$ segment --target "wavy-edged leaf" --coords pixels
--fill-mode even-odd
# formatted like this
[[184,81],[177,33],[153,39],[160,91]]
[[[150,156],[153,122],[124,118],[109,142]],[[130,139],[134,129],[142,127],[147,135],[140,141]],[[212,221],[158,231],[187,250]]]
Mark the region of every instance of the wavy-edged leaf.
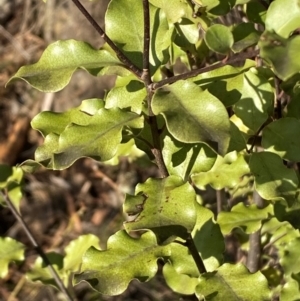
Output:
[[226,152],[229,144],[230,136],[230,124],[227,112],[222,103],[207,91],[203,91],[191,81],[187,80],[177,82],[164,89],[159,89],[155,94],[152,103],[152,107],[154,114],[162,114],[165,118],[168,130],[174,138],[182,142],[189,143],[196,143],[203,142],[208,144],[223,156]]
[[189,178],[190,175],[194,173],[205,172],[211,169],[217,157],[216,153],[211,150],[207,145],[203,144],[186,144],[178,141],[171,136],[167,134],[163,140],[163,147],[162,152],[165,164],[167,168],[170,175],[175,175],[179,176],[185,180]]
[[268,63],[273,67],[275,73],[278,77],[284,81],[287,80],[300,71],[300,62],[298,59],[298,53],[300,46],[300,36],[296,35],[286,39],[272,32],[265,31],[261,36],[260,40],[258,44],[260,51],[260,56]]
[[233,34],[232,34],[231,30],[227,26],[220,24],[215,24],[211,26],[210,26],[206,32],[205,36],[204,38],[207,45],[212,51],[222,54],[228,54],[228,53],[234,42]]
[[233,264],[224,264],[215,272],[205,274],[200,277],[200,282],[196,289],[196,294],[199,300],[225,301],[223,300],[238,301],[250,300],[253,301],[267,301],[271,300],[271,293],[266,279],[260,271],[253,274],[248,271],[242,264],[231,265]]
[[155,233],[159,243],[166,243],[178,236],[185,239],[194,227],[196,220],[195,203],[196,198],[195,191],[189,183],[183,181],[180,177],[175,176],[171,176],[161,179],[156,179],[150,178],[144,183],[136,185],[136,196],[127,195],[124,206],[124,212],[130,215],[138,215],[135,219],[124,224],[126,231],[149,229]]
[[205,266],[207,271],[213,271],[219,267],[223,262],[223,254],[225,250],[225,245],[223,236],[221,232],[220,227],[215,221],[213,212],[206,208],[198,204],[197,204],[196,208],[197,212],[197,221],[192,234],[196,247],[200,254]]
[[225,235],[229,234],[234,228],[242,228],[246,234],[250,234],[255,232],[261,228],[262,221],[268,218],[269,214],[273,214],[273,206],[269,205],[262,209],[257,208],[257,206],[253,204],[253,205],[246,206],[242,203],[239,203],[232,208],[230,212],[226,212],[222,211],[218,216],[217,221],[221,228],[222,233]]
[[295,139],[295,137],[300,137],[300,120],[290,117],[285,117],[269,124],[263,129],[262,140],[262,145],[266,150],[276,154],[282,158],[289,161],[296,162],[300,162],[300,139]]
[[9,237],[0,237],[0,278],[3,278],[7,276],[9,263],[13,261],[23,261],[24,259],[25,246],[21,243]]
[[[138,67],[142,68],[143,36],[144,34],[143,30],[144,26],[143,22],[143,11],[142,2],[138,2],[134,0],[112,0],[109,4],[105,17],[106,33],[126,55],[131,61],[135,63]],[[171,38],[173,31],[173,27],[169,27],[166,15],[158,8],[150,4],[150,34],[151,38],[150,45],[150,61],[152,74],[163,63],[167,61],[168,57],[167,49],[170,47],[171,42]],[[126,17],[129,12],[130,16]]]
[[256,133],[257,131],[268,118],[273,111],[274,105],[274,92],[272,86],[260,71],[254,68],[252,68],[244,74],[244,79],[243,86],[241,92],[242,93],[241,98],[234,106],[234,111],[237,117],[242,121],[244,125],[252,131],[252,134]]
[[45,138],[44,144],[37,149],[34,158],[48,168],[57,169],[63,169],[68,167],[73,164],[76,160],[82,157],[91,157],[98,160],[106,161],[112,158],[116,153],[119,145],[122,139],[122,130],[124,126],[142,127],[142,118],[135,113],[123,111],[117,108],[111,109],[107,109],[101,108],[95,115],[90,116],[88,125],[80,125],[72,123],[66,127],[64,131],[59,135],[52,133],[48,134]]
[[267,11],[266,20],[265,19],[266,30],[271,31],[275,31],[279,35],[283,37],[288,38],[293,31],[300,27],[300,4],[298,0],[290,0],[287,2],[284,0],[277,0],[272,2],[269,7]]
[[147,281],[154,277],[157,271],[157,260],[160,258],[167,258],[171,255],[169,246],[161,246],[157,245],[156,236],[151,232],[146,232],[138,239],[130,237],[123,229],[110,237],[107,243],[107,250],[98,250],[93,247],[89,248],[83,257],[82,273],[75,275],[74,279],[76,284],[83,280],[88,282],[93,288],[106,295],[117,295],[125,291],[129,284],[133,279],[137,279],[142,282]]
[[267,200],[275,201],[285,199],[290,205],[294,203],[296,199],[296,193],[299,181],[295,171],[286,167],[283,163],[281,158],[277,155],[273,153],[268,152],[253,153],[250,159],[249,165],[251,172],[254,176],[255,186],[257,191],[261,197]]
[[64,88],[69,82],[73,74],[77,68],[84,68],[88,69],[99,68],[106,66],[120,66],[122,65],[117,58],[108,51],[103,49],[98,50],[93,48],[90,44],[81,41],[71,40],[66,40],[64,41],[58,41],[53,43],[48,46],[37,63],[30,65],[21,67],[16,74],[12,77],[8,83],[16,79],[22,79],[38,90],[45,92],[55,92]]
[[224,158],[219,155],[212,169],[206,172],[202,172],[192,175],[192,179],[196,186],[200,189],[205,189],[205,186],[209,184],[215,189],[221,189],[226,187],[228,188],[232,188],[239,184],[243,180],[243,176],[249,174],[250,170],[248,164],[245,160],[244,156],[236,152],[232,152],[227,154]]
[[300,237],[297,237],[289,242],[284,248],[282,256],[280,260],[281,265],[284,270],[285,275],[289,276],[293,273],[296,274],[300,272],[300,259],[299,255],[300,241]]

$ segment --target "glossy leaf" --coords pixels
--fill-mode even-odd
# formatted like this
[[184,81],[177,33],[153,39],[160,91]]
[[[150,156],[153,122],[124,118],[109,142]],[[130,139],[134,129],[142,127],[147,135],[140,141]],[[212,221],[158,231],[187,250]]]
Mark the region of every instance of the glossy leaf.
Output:
[[208,47],[213,51],[222,54],[227,54],[232,46],[234,42],[234,39],[232,33],[228,27],[221,24],[216,24],[211,26],[210,26],[206,32],[205,37],[205,41]]
[[[134,0],[112,0],[109,4],[105,17],[106,33],[126,55],[127,57],[139,67],[142,67],[143,35],[143,13],[142,2],[137,2]],[[170,47],[173,28],[169,27],[167,18],[165,14],[161,12],[158,8],[150,4],[150,34],[151,38],[150,55],[150,61],[152,72],[153,74],[162,63],[167,61],[168,57],[166,50]],[[130,12],[130,17],[126,17],[126,13]],[[121,19],[123,23],[119,23]]]
[[225,245],[223,236],[221,232],[220,227],[215,221],[213,212],[206,208],[198,204],[197,204],[196,208],[197,212],[197,221],[194,229],[192,234],[196,247],[200,254],[205,266],[207,271],[213,271],[219,267],[223,262],[223,254],[225,250]]
[[294,138],[300,136],[300,119],[290,118],[286,117],[273,122],[264,128],[262,138],[262,146],[267,150],[271,152],[275,153],[286,160],[294,162],[300,162],[300,140]]
[[278,155],[268,152],[261,152],[252,154],[249,164],[251,172],[254,176],[256,190],[260,195],[263,199],[275,201],[281,199],[285,199],[290,205],[294,203],[296,198],[295,196],[298,185],[298,179],[296,174],[294,170],[288,168],[283,164],[282,160]]
[[251,130],[252,130],[252,134],[256,133],[258,130],[268,118],[273,111],[274,103],[274,92],[272,87],[266,78],[255,68],[252,68],[244,74],[244,80],[243,87],[241,91],[242,95],[240,100],[234,105],[234,111],[237,117],[241,119],[244,125]]
[[159,243],[165,243],[170,241],[178,236],[185,239],[194,227],[196,221],[195,202],[196,197],[195,192],[190,184],[182,181],[178,176],[171,176],[161,179],[148,179],[144,184],[138,184],[135,191],[136,196],[127,195],[124,206],[124,212],[130,215],[134,215],[138,214],[135,219],[124,224],[126,230],[130,231],[148,229],[152,230],[156,235]]
[[155,94],[152,104],[154,114],[162,114],[165,118],[168,130],[174,138],[182,142],[191,143],[196,143],[203,142],[208,144],[223,156],[226,153],[230,138],[230,124],[227,112],[222,103],[207,91],[203,91],[191,81],[179,81],[171,85],[167,88],[161,89]]
[[66,40],[64,41],[58,41],[53,43],[48,46],[37,63],[30,65],[21,67],[15,75],[11,78],[9,82],[16,79],[22,79],[38,90],[45,92],[55,92],[64,88],[70,81],[73,74],[77,68],[93,69],[94,68],[101,68],[105,66],[123,66],[116,57],[106,50],[97,50],[87,43],[74,40]]
[[268,63],[273,67],[275,73],[279,78],[283,80],[287,80],[300,71],[300,63],[298,59],[298,51],[300,47],[300,36],[293,36],[287,39],[283,38],[275,33],[265,31],[261,36],[260,40],[258,44],[260,51],[260,56]]
[[233,207],[230,212],[223,211],[219,213],[217,221],[221,228],[222,233],[225,235],[229,234],[233,229],[238,227],[244,230],[245,233],[250,234],[255,232],[261,228],[262,221],[268,218],[269,214],[273,214],[273,207],[270,205],[262,209],[257,208],[257,206],[253,204],[253,205],[246,206],[242,203],[239,203]]
[[257,43],[259,39],[260,35],[260,34],[255,28],[254,24],[252,23],[241,23],[234,27],[232,32],[234,40],[234,43],[231,48],[235,53],[241,52],[243,50]]
[[117,295],[122,293],[133,279],[137,279],[142,282],[150,280],[157,273],[157,260],[160,258],[166,258],[170,256],[170,248],[167,246],[158,246],[156,240],[155,235],[151,232],[146,232],[138,239],[130,237],[125,231],[119,231],[108,239],[107,246],[107,250],[98,250],[93,247],[89,248],[83,257],[82,273],[75,275],[75,282],[76,284],[83,280],[88,282],[93,288],[106,295]]
[[206,172],[201,172],[193,175],[192,179],[196,186],[200,189],[205,189],[205,186],[209,184],[215,189],[221,189],[226,187],[230,188],[234,187],[239,184],[242,180],[242,176],[249,174],[250,170],[249,169],[248,164],[245,160],[244,156],[235,152],[231,152],[223,158],[219,156],[218,157],[212,169]]
[[25,246],[21,243],[9,237],[0,237],[0,278],[3,278],[7,276],[8,272],[8,267],[11,261],[23,261],[24,259]]
[[228,264],[223,264],[216,272],[204,274],[204,275],[200,277],[200,282],[196,289],[196,294],[199,300],[211,300],[215,301],[232,300],[243,301],[241,300],[262,301],[270,301],[270,292],[266,278],[259,272],[252,274],[241,264],[234,265]]
[[[89,117],[89,123],[85,125],[80,125],[73,123],[69,124],[60,135],[52,133],[48,134],[45,138],[44,144],[38,148],[35,154],[35,159],[48,168],[57,169],[63,169],[68,167],[81,157],[88,156],[103,161],[111,159],[116,153],[119,145],[122,139],[122,130],[124,126],[142,127],[141,118],[137,114],[129,112],[125,112],[117,108],[113,109],[99,109],[95,115]],[[51,116],[43,121],[45,123],[54,121]]]
[[300,4],[298,0],[290,0],[288,3],[288,7],[285,5],[287,4],[285,0],[277,0],[272,2],[269,7],[267,12],[266,21],[265,19],[266,30],[271,31],[275,31],[279,35],[287,39],[293,31],[300,27]]

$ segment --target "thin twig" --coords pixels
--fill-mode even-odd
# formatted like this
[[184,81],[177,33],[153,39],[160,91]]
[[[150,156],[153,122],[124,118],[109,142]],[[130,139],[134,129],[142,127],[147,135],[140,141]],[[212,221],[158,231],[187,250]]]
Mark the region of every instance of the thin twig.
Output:
[[225,61],[224,60],[209,66],[187,72],[173,77],[162,80],[156,83],[153,83],[151,87],[153,91],[154,90],[155,90],[162,87],[162,86],[176,82],[179,80],[183,80],[191,78],[203,73],[207,72],[212,71],[221,67],[239,62],[243,61],[250,58],[257,56],[259,52],[260,51],[256,50],[255,51],[244,53],[240,53],[232,57]]
[[116,54],[120,61],[130,70],[137,76],[140,78],[142,76],[142,72],[134,63],[130,61],[116,45],[106,34],[102,28],[100,26],[84,7],[82,5],[79,1],[80,0],[72,0],[73,2],[80,11],[86,18],[90,23],[96,30],[104,40],[113,50]]
[[68,301],[73,301],[73,299],[64,285],[62,281],[57,273],[46,255],[42,249],[38,244],[36,240],[27,225],[23,219],[8,196],[4,194],[0,191],[0,193],[13,214],[23,228],[29,240],[30,240],[36,251],[40,256],[48,268],[50,273],[52,276],[59,289],[63,292],[65,296]]

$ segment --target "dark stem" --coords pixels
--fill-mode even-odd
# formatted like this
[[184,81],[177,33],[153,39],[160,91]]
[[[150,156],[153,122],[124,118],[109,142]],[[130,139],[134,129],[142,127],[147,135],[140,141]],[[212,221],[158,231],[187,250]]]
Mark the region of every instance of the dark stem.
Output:
[[206,273],[207,271],[204,264],[202,259],[196,247],[193,239],[191,235],[191,233],[186,240],[186,242],[185,244],[188,248],[196,264],[200,274]]
[[8,196],[3,194],[4,193],[0,192],[7,205],[8,206],[15,217],[21,225],[29,240],[30,240],[36,251],[40,256],[41,257],[48,268],[50,273],[55,281],[59,289],[63,292],[65,296],[68,301],[73,301],[73,299],[68,291],[57,273],[46,255],[33,236],[33,235],[27,225],[23,219]]
[[[251,273],[255,273],[256,272],[260,269],[261,261],[261,253],[262,249],[261,244],[261,232],[260,228],[259,230],[249,235],[249,250],[247,260],[247,267]],[[263,199],[261,197],[256,190],[254,190],[253,195],[253,200],[257,207],[259,208],[263,208],[265,204]]]
[[222,206],[226,201],[226,194],[224,189],[220,189],[222,190],[216,190],[217,207],[217,214],[219,214],[222,210]]
[[142,71],[126,57],[123,53],[110,38],[106,35],[104,31],[100,26],[84,7],[82,5],[79,1],[80,0],[72,0],[73,2],[80,11],[86,18],[90,23],[96,30],[104,40],[113,50],[116,54],[120,61],[131,71],[137,76],[140,78],[142,75]]
[[232,64],[243,61],[249,58],[252,58],[258,55],[259,51],[255,50],[250,52],[244,53],[240,53],[236,55],[233,56],[227,60],[226,61],[224,60],[209,66],[194,70],[169,78],[160,81],[156,83],[153,83],[151,89],[155,90],[165,85],[170,84],[171,84],[178,81],[179,80],[183,80],[194,77],[200,74],[214,70],[224,66]]

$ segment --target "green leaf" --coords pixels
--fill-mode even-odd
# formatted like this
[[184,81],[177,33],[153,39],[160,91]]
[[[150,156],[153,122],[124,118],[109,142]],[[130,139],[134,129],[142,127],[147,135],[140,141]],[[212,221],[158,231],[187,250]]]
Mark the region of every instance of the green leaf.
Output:
[[83,255],[91,246],[98,247],[100,242],[98,237],[92,234],[88,234],[86,235],[81,235],[76,239],[71,241],[65,248],[65,252],[66,254],[63,260],[63,269],[68,272],[76,272],[80,270],[80,268],[82,261],[82,257]]
[[192,78],[193,82],[200,86],[203,90],[208,89],[209,92],[216,97],[227,107],[234,105],[241,97],[241,92],[240,92],[243,88],[244,82],[244,78],[243,74],[248,71],[251,67],[255,66],[255,62],[251,60],[246,60],[244,66],[240,67],[234,67],[229,65],[219,68],[215,70],[204,73]]
[[136,185],[136,196],[127,195],[124,206],[124,212],[130,215],[138,215],[135,219],[124,224],[126,231],[131,231],[149,229],[155,233],[160,244],[168,242],[174,239],[178,236],[185,239],[194,227],[196,220],[195,204],[196,196],[193,188],[188,182],[183,182],[181,178],[176,176],[171,176],[161,179],[148,179],[145,183]]
[[213,212],[206,208],[198,204],[197,204],[196,208],[197,212],[197,220],[196,224],[192,233],[195,244],[200,254],[205,266],[207,271],[213,271],[219,267],[223,262],[223,255],[225,248],[224,238],[221,232],[220,227],[214,220],[214,216]]
[[300,241],[300,237],[297,237],[289,242],[285,247],[283,254],[280,261],[282,268],[284,269],[285,275],[289,276],[293,273],[296,274],[300,272],[300,259],[299,255]]
[[295,280],[290,277],[288,277],[288,280],[284,285],[280,295],[280,301],[296,301],[300,300],[300,296],[299,283]]
[[246,12],[248,19],[254,23],[259,23],[263,25],[265,24],[266,15],[267,13],[267,9],[263,4],[256,0],[255,1],[251,1],[247,3],[246,10]]
[[240,118],[245,126],[252,130],[252,134],[256,133],[263,123],[268,119],[269,115],[273,112],[274,102],[274,92],[272,87],[268,81],[260,71],[254,68],[252,68],[244,74],[244,83],[241,92],[242,93],[241,98],[234,106],[234,111],[237,117]]
[[[125,112],[117,108],[109,110],[102,108],[94,115],[89,117],[89,122],[85,125],[80,125],[73,123],[69,124],[60,135],[52,133],[48,134],[45,138],[44,144],[38,148],[35,154],[35,159],[48,168],[57,169],[63,169],[68,167],[74,163],[79,158],[87,156],[102,161],[106,161],[112,158],[116,153],[119,145],[122,139],[122,130],[124,126],[142,127],[142,118],[137,114],[129,112]],[[43,121],[44,124],[55,121],[54,115],[49,114]]]
[[255,28],[254,24],[252,23],[241,23],[234,27],[232,32],[234,40],[234,44],[233,44],[231,49],[236,53],[240,52],[245,49],[251,46],[256,44],[259,40],[260,34]]
[[238,152],[246,149],[246,140],[242,133],[236,125],[231,121],[230,120],[230,125],[231,125],[230,129],[231,133],[230,142],[228,150],[228,153],[235,151]]
[[258,44],[260,51],[260,56],[268,63],[272,66],[276,75],[281,79],[285,81],[300,71],[300,62],[298,59],[298,51],[300,47],[300,36],[293,36],[287,39],[283,38],[275,33],[265,31],[261,36],[260,40]]
[[284,0],[277,0],[272,2],[269,7],[267,12],[266,21],[265,19],[266,30],[271,31],[275,31],[279,35],[287,39],[293,31],[300,27],[300,4],[298,0],[292,0],[288,1],[288,3]]
[[110,109],[108,108],[113,108],[117,107],[121,109],[126,109],[135,113],[140,114],[144,109],[146,105],[146,100],[147,92],[145,86],[142,82],[135,80],[131,80],[125,85],[116,86],[112,89],[110,91],[107,95],[105,101],[105,108]]
[[112,296],[120,294],[125,291],[128,285],[133,279],[137,279],[142,282],[147,281],[154,277],[157,271],[157,259],[162,258],[166,258],[170,256],[170,248],[167,246],[158,246],[155,235],[151,232],[146,232],[138,239],[130,237],[126,232],[122,230],[110,237],[107,243],[107,250],[98,250],[93,247],[88,249],[83,258],[82,273],[75,275],[75,285],[81,281],[86,281],[95,289],[104,294]]
[[211,26],[210,26],[206,32],[206,33],[204,38],[207,45],[212,51],[222,54],[227,55],[234,42],[234,39],[232,33],[228,27],[221,24],[216,24]]
[[24,260],[24,256],[25,246],[21,243],[9,237],[0,237],[0,278],[3,278],[7,276],[9,263],[13,261],[22,261]]
[[249,164],[251,172],[254,175],[255,185],[257,191],[261,197],[267,200],[277,201],[278,200],[284,199],[291,205],[296,200],[295,196],[298,185],[298,179],[296,174],[294,170],[288,168],[283,164],[282,160],[278,155],[268,152],[261,152],[252,154]]
[[[192,277],[188,275],[177,272],[175,268],[170,263],[166,263],[163,268],[163,275],[167,284],[174,292],[186,295],[190,295],[194,294],[195,290],[195,288],[198,284],[199,282],[198,278]],[[188,256],[188,253],[184,255]],[[186,257],[183,259],[186,260]]]
[[271,295],[266,278],[259,272],[252,274],[241,264],[231,265],[233,264],[223,264],[216,272],[204,274],[200,278],[200,282],[196,289],[196,294],[199,300],[203,300],[224,301],[224,300],[237,301],[249,300],[254,301],[267,301],[271,300]]
[[[106,33],[124,53],[127,57],[139,67],[142,68],[143,36],[143,11],[142,2],[133,0],[112,0],[109,4],[105,17],[105,21]],[[152,75],[160,65],[167,61],[168,57],[167,50],[170,46],[173,31],[173,27],[169,27],[166,15],[157,8],[150,4],[150,35],[151,39],[150,44],[150,60]],[[120,20],[122,20],[122,24],[120,26]],[[125,16],[129,13],[130,17]]]
[[216,153],[211,150],[207,145],[203,144],[186,144],[178,141],[171,136],[167,134],[163,140],[163,147],[162,152],[164,160],[170,175],[175,175],[179,176],[185,180],[188,180],[189,176],[194,173],[205,172],[211,169],[217,157]]
[[300,108],[299,93],[292,95],[288,104],[286,108],[286,116],[284,117],[290,117],[297,118],[299,121],[300,117]]
[[272,205],[268,205],[268,206],[262,209],[257,208],[257,206],[253,204],[253,205],[246,206],[242,203],[239,203],[233,207],[230,212],[225,212],[223,211],[219,213],[217,221],[221,228],[222,233],[225,235],[229,234],[234,228],[239,228],[243,229],[245,233],[250,234],[255,232],[261,228],[262,221],[268,218],[269,214],[273,214],[273,209]]
[[89,44],[84,42],[73,40],[66,40],[64,41],[58,41],[49,45],[46,49],[37,63],[30,65],[21,67],[16,74],[12,77],[8,83],[16,79],[22,79],[38,90],[45,92],[55,92],[64,88],[69,82],[73,74],[77,68],[84,68],[88,69],[99,68],[106,66],[120,66],[122,65],[116,57],[106,50],[96,50]]
[[[41,257],[40,256],[35,260],[34,264],[31,268],[26,274],[27,278],[31,280],[32,281],[39,281],[46,285],[51,285],[55,287],[57,287],[57,285],[51,273],[50,272],[48,267]],[[46,255],[49,261],[53,267],[56,271],[58,275],[63,281],[65,285],[68,285],[69,280],[68,275],[63,269],[63,255],[53,252],[48,252],[50,253],[46,253]]]
[[193,0],[194,3],[199,6],[205,8],[205,10],[209,12],[209,14],[213,15],[224,15],[230,11],[233,7],[235,2],[234,0],[222,1],[224,0]]
[[206,172],[202,172],[192,175],[192,179],[196,186],[200,189],[205,189],[205,186],[209,184],[215,189],[221,189],[227,187],[232,188],[238,185],[242,180],[244,175],[250,174],[250,172],[248,164],[245,160],[244,156],[235,152],[231,152],[223,158],[219,156],[218,157],[212,169]]
[[267,150],[271,152],[275,153],[286,160],[294,162],[300,162],[300,140],[294,138],[300,136],[300,120],[293,118],[288,117],[277,120],[271,123],[263,129],[262,142],[262,146]]
[[152,103],[152,107],[154,114],[162,114],[166,120],[167,128],[174,138],[182,142],[189,143],[196,143],[203,142],[208,144],[213,147],[216,151],[222,155],[226,154],[230,138],[230,124],[227,112],[222,103],[207,91],[203,91],[190,80],[176,82],[168,87],[158,90],[155,94]]

